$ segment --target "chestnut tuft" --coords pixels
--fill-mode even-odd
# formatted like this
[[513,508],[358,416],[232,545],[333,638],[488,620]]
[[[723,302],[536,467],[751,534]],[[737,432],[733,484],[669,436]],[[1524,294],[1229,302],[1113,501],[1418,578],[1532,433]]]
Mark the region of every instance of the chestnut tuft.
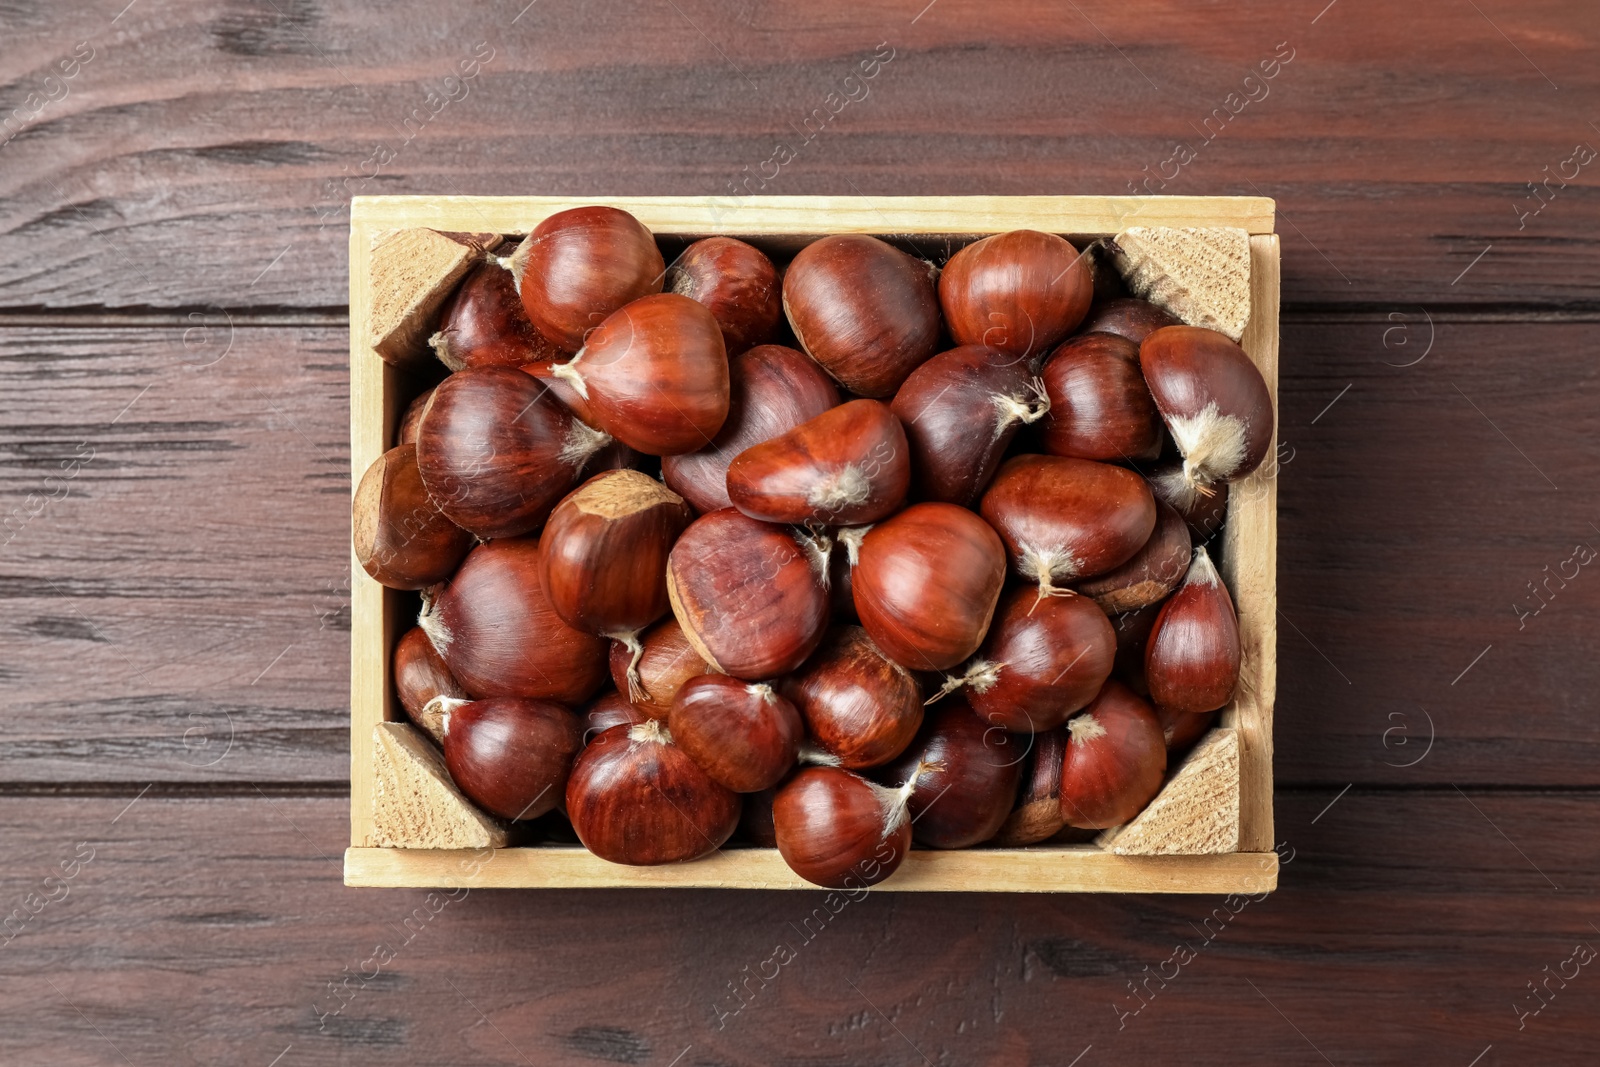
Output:
[[409,719],[441,745],[443,735],[442,706],[437,704],[429,705],[439,696],[463,701],[469,696],[460,686],[424,631],[419,627],[413,627],[397,642],[393,658],[393,678],[397,698]]
[[773,804],[773,822],[777,848],[788,866],[805,880],[826,888],[844,889],[865,888],[883,881],[899,867],[911,845],[911,831],[906,807],[915,783],[894,790],[885,788],[838,767],[805,767],[780,787]]
[[449,578],[475,542],[471,534],[450,521],[431,498],[418,471],[415,445],[401,445],[383,454],[365,471],[352,500],[353,546],[357,560],[371,577],[391,589],[419,590]]
[[445,716],[444,759],[453,780],[467,797],[491,815],[510,820],[531,820],[553,809],[561,802],[572,758],[583,743],[577,719],[561,704],[540,700],[503,697],[473,701],[451,708]]
[[780,279],[772,261],[757,248],[731,237],[713,236],[691,243],[666,271],[664,289],[702,303],[715,315],[730,357],[770,340],[782,315]]
[[610,673],[616,687],[649,718],[666,721],[678,690],[690,679],[709,672],[711,668],[694,648],[675,618],[669,616],[637,638],[619,638],[612,644],[609,660]]
[[1181,462],[1160,465],[1149,473],[1148,480],[1155,498],[1176,510],[1183,517],[1197,541],[1204,542],[1213,536],[1222,526],[1226,518],[1230,493],[1228,483],[1222,482],[1210,486],[1202,493],[1187,479]]
[[883,781],[892,786],[912,786],[909,804],[914,840],[929,847],[949,849],[970,847],[991,839],[1012,812],[1029,742],[983,720],[961,699],[946,701],[932,711],[920,735],[901,757],[883,772]]
[[675,699],[668,722],[673,739],[716,782],[738,793],[758,792],[775,786],[794,765],[805,729],[793,704],[765,683],[750,684],[724,675],[702,675],[683,685]]
[[1145,649],[1145,672],[1153,702],[1176,712],[1197,713],[1220,709],[1230,700],[1238,681],[1241,661],[1241,646],[1236,614],[1228,592],[1203,546],[1195,549],[1193,560],[1180,588],[1160,607]]
[[905,750],[923,721],[922,698],[916,679],[903,667],[886,657],[861,626],[843,626],[833,629],[824,643],[799,671],[783,682],[782,690],[800,711],[815,750],[808,758],[853,769],[862,769],[885,764]]
[[747,449],[734,458],[727,472],[727,492],[734,505],[747,516],[772,522],[815,525],[850,525],[873,522],[887,517],[903,504],[910,482],[910,457],[905,432],[888,406],[876,400],[860,399],[835,407],[782,434]]
[[939,279],[939,298],[951,337],[960,345],[986,345],[1035,361],[1072,331],[1087,314],[1093,295],[1093,279],[1087,263],[1072,244],[1059,236],[1025,229],[985,237],[959,250],[947,263]]
[[525,311],[533,326],[563,350],[573,352],[584,346],[586,334],[626,303],[661,291],[665,265],[652,233],[630,213],[604,205],[563,210],[543,220],[514,251],[511,261]]
[[1084,829],[1106,829],[1125,823],[1148,805],[1162,787],[1166,768],[1166,747],[1161,725],[1150,705],[1117,681],[1109,681],[1094,701],[1079,715],[1068,722],[1069,739],[1063,763],[1060,794],[1062,814],[1067,824]]

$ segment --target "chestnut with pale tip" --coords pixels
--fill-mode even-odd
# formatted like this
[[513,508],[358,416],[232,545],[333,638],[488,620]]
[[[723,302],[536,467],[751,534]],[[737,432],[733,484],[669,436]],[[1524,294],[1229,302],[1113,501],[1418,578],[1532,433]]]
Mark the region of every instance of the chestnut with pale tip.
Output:
[[419,426],[415,458],[424,485],[445,516],[482,539],[513,537],[539,529],[558,501],[572,488],[585,464],[612,439],[571,415],[536,378],[508,366],[462,370],[447,377],[435,390]]
[[853,600],[863,628],[889,657],[910,670],[944,671],[967,659],[982,643],[1004,584],[1006,564],[1005,547],[993,529],[970,511],[946,503],[919,503],[870,528],[860,542],[859,562],[852,572]]
[[909,785],[913,789],[908,801],[914,841],[931,847],[945,849],[968,848],[993,838],[1012,812],[1028,749],[1027,741],[983,720],[960,698],[945,701],[931,711],[921,733],[901,757],[880,773],[881,780],[892,788]]
[[830,377],[804,353],[781,345],[759,345],[730,360],[730,401],[727,419],[711,444],[695,452],[662,457],[662,480],[703,513],[733,506],[727,488],[727,473],[732,460],[747,449],[789,431],[839,404],[839,390]]
[[1197,548],[1181,587],[1162,605],[1153,625],[1145,650],[1145,675],[1154,702],[1173,711],[1193,714],[1220,709],[1230,700],[1239,680],[1241,648],[1237,618],[1230,596],[1204,547]]
[[764,681],[796,669],[811,654],[823,637],[829,614],[825,561],[819,561],[787,528],[760,522],[730,508],[699,517],[681,536],[669,556],[667,574],[669,601],[688,641],[713,670],[749,681]]
[[423,589],[449,578],[475,542],[471,534],[450,521],[431,498],[418,471],[415,445],[401,445],[381,455],[364,474],[352,499],[352,539],[356,558],[368,575],[386,587],[405,590]]
[[906,669],[888,658],[860,626],[835,626],[816,653],[781,685],[781,691],[791,700],[803,718],[816,761],[833,763],[853,770],[883,765],[901,753],[915,736],[925,716],[918,681]]
[[454,782],[471,801],[488,813],[507,820],[531,820],[555,808],[562,800],[572,759],[583,743],[577,719],[561,704],[543,700],[503,697],[460,703],[446,711],[443,749],[445,764]]
[[1182,516],[1197,541],[1204,542],[1221,529],[1226,518],[1230,494],[1229,483],[1219,482],[1206,487],[1204,491],[1198,491],[1185,475],[1183,464],[1179,462],[1161,464],[1150,471],[1147,478],[1153,493],[1157,500],[1170,506]]
[[666,266],[651,232],[629,213],[609,206],[587,206],[559,212],[543,220],[521,243],[509,259],[525,311],[534,328],[567,353],[583,347],[586,335],[608,316],[630,302],[661,291]]
[[723,675],[703,675],[686,682],[675,699],[668,723],[674,741],[714,780],[737,793],[753,793],[775,786],[794,765],[805,730],[795,706],[766,683],[748,683]]
[[599,734],[579,753],[567,782],[566,804],[568,816],[582,844],[593,854],[611,862],[630,865],[657,865],[696,859],[716,851],[738,827],[742,798],[711,778],[674,742],[667,726],[653,719],[636,724],[615,726]]
[[1129,297],[1117,297],[1093,304],[1078,332],[1085,335],[1095,332],[1114,334],[1127,340],[1137,346],[1151,333],[1158,329],[1180,324],[1181,320],[1146,300]]
[[730,357],[770,340],[782,314],[780,277],[770,259],[756,247],[731,237],[715,236],[695,241],[667,268],[663,290],[685,296],[705,305],[717,319]]
[[1093,298],[1093,279],[1087,264],[1072,244],[1058,235],[1023,229],[986,237],[961,248],[947,263],[939,278],[939,299],[951,337],[960,345],[989,345],[1016,356],[1038,359],[1082,322]]
[[1083,829],[1106,829],[1123,824],[1143,810],[1162,788],[1166,769],[1166,746],[1160,722],[1150,704],[1113,679],[1086,709],[1067,723],[1069,737],[1061,777],[1061,809],[1066,824]]
[[439,696],[462,700],[468,696],[458,683],[421,627],[412,627],[397,641],[393,659],[393,678],[396,696],[409,719],[438,743],[442,744],[443,734],[442,707],[428,708]]
[[1022,775],[1016,806],[991,840],[993,844],[1002,847],[1021,847],[1047,841],[1066,825],[1060,802],[1061,775],[1069,733],[1064,725],[1033,735]]
[[668,617],[636,637],[625,635],[613,641],[609,659],[610,674],[616,687],[650,719],[666,720],[678,691],[689,679],[710,672],[711,668],[700,655],[686,636],[675,617]]
[[783,309],[802,348],[848,390],[865,398],[891,397],[912,371],[935,353],[940,335],[939,301],[935,290],[935,268],[874,237],[862,234],[841,234],[820,238],[802,249],[787,268],[782,285]]
[[1054,455],[1106,461],[1130,462],[1158,457],[1165,437],[1161,419],[1140,370],[1137,345],[1109,333],[1088,333],[1063,341],[1042,365],[1041,376],[1049,401],[1049,413],[1042,424],[1040,438],[1044,451]]
[[910,485],[910,451],[900,422],[887,405],[875,400],[860,399],[835,407],[782,434],[751,447],[735,457],[727,471],[727,492],[735,507],[748,516],[770,522],[819,525],[852,525],[875,522],[900,509]]
[[729,372],[725,346],[716,320],[705,306],[675,293],[662,293],[636,300],[613,313],[591,332],[583,348],[569,362],[551,367],[551,374],[569,381],[585,403],[596,425],[643,454],[661,456],[695,451],[712,443],[724,423],[729,405]]
[[1143,547],[1127,562],[1100,575],[1079,582],[1076,586],[1078,592],[1093,599],[1107,615],[1123,613],[1160,602],[1177,588],[1189,566],[1192,545],[1189,526],[1173,508],[1158,500],[1156,527]]
[[536,330],[527,316],[510,270],[496,257],[488,257],[469,272],[441,310],[438,329],[427,342],[442,363],[453,372],[468,367],[499,366],[517,367],[532,361],[562,358],[561,350]]
[[774,835],[779,853],[792,871],[813,884],[834,889],[864,888],[883,882],[899,867],[910,847],[912,834],[906,806],[915,787],[914,780],[899,789],[885,788],[838,767],[816,766],[803,768],[780,787],[773,804]]

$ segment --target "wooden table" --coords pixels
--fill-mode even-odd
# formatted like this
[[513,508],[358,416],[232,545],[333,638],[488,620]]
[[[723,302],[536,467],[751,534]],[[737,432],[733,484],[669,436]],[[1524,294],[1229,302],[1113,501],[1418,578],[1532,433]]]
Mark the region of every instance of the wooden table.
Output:
[[[1592,1064],[1600,1031],[1600,868],[1597,661],[1600,441],[1600,168],[1600,20],[1577,0],[1272,4],[858,2],[774,5],[681,0],[599,8],[563,0],[365,5],[287,0],[98,0],[88,4],[0,3],[0,574],[4,740],[0,752],[0,1062],[8,1064],[993,1064]],[[349,891],[339,883],[347,826],[348,501],[345,212],[352,193],[731,193],[730,188],[775,193],[1253,193],[1276,197],[1284,249],[1278,765],[1282,890],[1246,906],[1202,898],[873,895],[808,925],[821,893]],[[870,84],[846,79],[874,51],[891,56]],[[798,951],[776,974],[767,962],[781,941]]]

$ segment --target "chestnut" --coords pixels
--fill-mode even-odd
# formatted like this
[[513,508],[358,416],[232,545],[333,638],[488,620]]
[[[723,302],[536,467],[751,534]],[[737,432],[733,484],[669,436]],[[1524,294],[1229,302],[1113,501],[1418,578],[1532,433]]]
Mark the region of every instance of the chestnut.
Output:
[[865,888],[882,882],[897,869],[911,846],[911,828],[906,811],[913,784],[891,791],[843,769],[823,766],[803,768],[779,788],[773,803],[774,834],[778,850],[789,867],[802,878],[825,888]]
[[353,546],[357,560],[371,577],[391,589],[419,590],[447,579],[474,543],[472,535],[447,519],[429,495],[418,472],[415,446],[406,444],[385,452],[365,472],[352,499]]
[[715,235],[692,243],[666,270],[664,290],[690,298],[708,307],[718,322],[730,357],[771,339],[782,313],[781,286],[778,273],[770,259],[760,250],[738,239]]
[[1061,775],[1061,810],[1067,824],[1084,829],[1106,829],[1123,824],[1143,810],[1162,788],[1166,768],[1166,746],[1161,726],[1151,705],[1113,679],[1083,712],[1068,722],[1069,737]]
[[1161,451],[1164,435],[1161,419],[1140,370],[1138,347],[1132,341],[1107,333],[1088,333],[1062,342],[1043,364],[1041,375],[1049,401],[1049,413],[1042,425],[1041,440],[1045,451],[1054,455],[1106,461],[1130,461],[1155,458]]
[[775,786],[794,765],[805,729],[794,705],[769,685],[746,683],[725,675],[703,675],[686,682],[675,698],[668,722],[673,739],[713,780],[737,793],[757,792]]
[[572,759],[583,743],[577,720],[563,705],[543,700],[501,697],[474,701],[452,708],[446,717],[443,748],[446,766],[457,787],[474,803],[488,813],[510,821],[538,818],[561,803]]
[[1080,334],[1101,333],[1112,334],[1125,339],[1137,346],[1151,333],[1158,329],[1180,324],[1180,320],[1165,310],[1143,299],[1122,296],[1094,303],[1079,328]]
[[1163,502],[1156,500],[1157,518],[1155,528],[1146,542],[1128,561],[1110,571],[1080,582],[1075,586],[1078,592],[1093,599],[1108,615],[1126,612],[1160,602],[1178,586],[1189,566],[1192,545],[1189,527],[1181,515]]
[[729,370],[724,344],[715,318],[704,306],[678,294],[663,293],[634,300],[605,319],[570,362],[552,367],[551,373],[570,382],[585,403],[595,424],[641,453],[661,456],[694,451],[710,444],[723,425],[729,407]]
[[592,701],[579,717],[582,730],[582,742],[586,744],[605,730],[617,725],[632,725],[645,721],[648,717],[643,711],[628,701],[624,695],[615,690],[608,690]]
[[835,627],[815,655],[783,683],[782,689],[802,715],[813,745],[826,760],[853,770],[886,764],[906,748],[923,722],[922,698],[916,679],[903,667],[886,657],[861,626]]
[[1111,674],[1115,656],[1115,633],[1105,614],[1090,599],[1069,592],[1043,599],[1031,588],[1016,588],[1004,595],[982,649],[963,675],[950,677],[941,693],[963,688],[973,711],[986,722],[1011,732],[1026,733],[1054,729],[1091,701]]
[[1091,271],[1072,243],[1056,235],[1023,229],[985,237],[962,248],[946,263],[938,282],[939,299],[951,337],[960,345],[988,345],[1014,356],[1036,359],[1073,331],[1087,313],[1094,293]]
[[1219,715],[1217,711],[1197,713],[1179,712],[1157,705],[1155,711],[1161,724],[1167,749],[1169,765],[1189,752],[1212,726]]
[[1156,515],[1153,496],[1142,478],[1130,471],[1104,463],[1056,456],[1020,455],[1006,461],[980,502],[980,512],[1003,540],[1012,566],[1020,576],[1037,582],[1040,596],[1053,595],[1061,584],[1103,573],[1127,561],[1145,544],[1154,528]]
[[853,623],[859,621],[854,602],[852,578],[853,569],[858,565],[860,545],[870,527],[846,527],[835,530],[829,558],[829,591],[833,619]]
[[874,522],[895,512],[904,501],[910,482],[910,451],[900,421],[883,402],[860,398],[829,410],[780,435],[747,449],[734,458],[727,472],[727,492],[735,507],[750,517],[773,522],[822,525],[850,525]]
[[415,444],[422,414],[432,396],[434,389],[430,387],[412,399],[405,408],[398,422],[395,445]]
[[1060,803],[1061,774],[1069,734],[1064,725],[1053,729],[1036,733],[1031,737],[1032,745],[1024,762],[1016,806],[991,840],[993,844],[1003,847],[1020,847],[1047,841],[1065,826]]
[[822,639],[829,612],[828,596],[822,584],[826,573],[786,529],[754,520],[731,508],[704,515],[689,526],[673,548],[668,559],[667,578],[671,607],[689,642],[713,670],[749,681],[761,681],[792,671],[808,657]]
[[1270,392],[1258,368],[1237,344],[1218,331],[1191,326],[1169,326],[1149,334],[1140,346],[1140,363],[1146,383],[1183,459],[1184,478],[1190,491],[1199,492],[1214,484],[1239,479],[1256,470],[1270,450],[1275,420]]
[[939,303],[934,284],[935,268],[874,237],[862,234],[842,234],[820,238],[800,250],[787,269],[782,284],[783,307],[799,345],[849,391],[865,398],[891,397],[912,371],[935,353],[940,335]]
[[466,693],[478,698],[510,696],[546,699],[577,706],[591,697],[606,678],[606,639],[569,626],[553,608],[543,588],[540,544],[531,539],[502,539],[473,548],[453,578],[425,606],[419,622]]
[[397,698],[409,719],[438,743],[443,744],[442,706],[428,707],[438,696],[462,700],[469,696],[459,685],[421,627],[412,627],[397,641],[393,658],[393,679]]
[[1239,679],[1241,648],[1237,619],[1231,598],[1204,547],[1198,547],[1181,587],[1163,604],[1154,622],[1145,651],[1145,671],[1152,701],[1175,712],[1198,713],[1220,709],[1230,700]]
[[559,403],[579,419],[590,426],[595,425],[595,417],[586,397],[580,394],[575,384],[570,380],[557,374],[555,369],[565,365],[566,359],[551,360],[534,360],[517,368],[541,382]]
[[579,753],[567,782],[566,804],[568,816],[584,847],[601,858],[618,864],[655,865],[696,859],[717,850],[735,831],[740,818],[741,797],[714,781],[680,748],[673,743],[669,730],[656,720],[615,726],[599,734]]
[[630,213],[612,207],[592,206],[561,211],[543,220],[516,249],[511,259],[524,308],[533,327],[564,351],[573,352],[584,346],[586,334],[619,308],[632,301],[661,291],[665,265],[652,233]]
[[730,399],[727,419],[711,444],[696,452],[662,457],[663,481],[703,513],[733,506],[727,490],[727,473],[732,460],[747,449],[786,432],[840,404],[838,387],[814,361],[795,349],[778,345],[759,345],[730,360]]
[[1037,421],[1050,409],[1050,401],[1022,358],[988,346],[966,345],[938,354],[912,372],[895,395],[891,409],[904,426],[911,451],[914,492],[918,498],[970,506],[989,483],[1019,427]]
[[689,679],[709,672],[711,668],[693,647],[675,618],[669,617],[649,629],[635,641],[618,640],[612,644],[609,660],[610,673],[616,687],[648,718],[666,720],[678,691]]
[[541,538],[542,582],[552,606],[569,625],[595,633],[611,635],[635,632],[656,621],[669,610],[665,579],[666,558],[673,544],[694,516],[684,500],[657,481],[638,471],[623,469],[596,475],[566,497],[553,511]]
[[951,504],[933,502],[914,505],[868,530],[860,544],[859,563],[851,573],[853,600],[863,628],[890,658],[911,670],[944,671],[967,659],[982,643],[1004,583],[1006,562],[1005,547],[993,529],[971,512]]
[[454,372],[466,367],[505,366],[517,367],[534,360],[549,360],[562,357],[559,349],[537,331],[527,317],[512,274],[497,258],[489,257],[471,269],[441,310],[439,329],[429,338],[429,344],[444,365]]
[[1222,527],[1226,517],[1229,495],[1229,483],[1223,482],[1212,484],[1201,491],[1186,477],[1181,461],[1155,467],[1148,475],[1149,484],[1156,499],[1175,509],[1184,518],[1196,540],[1204,543]]
[[557,502],[575,483],[580,469],[611,439],[571,415],[538,380],[512,367],[487,367],[460,371],[447,377],[435,390],[419,428],[415,457],[423,484],[446,517],[482,539],[511,537],[539,529]]
[[963,699],[947,700],[931,711],[920,735],[899,759],[881,774],[887,785],[913,787],[908,803],[914,840],[929,847],[949,849],[970,847],[991,839],[1002,826],[1013,809],[1027,751],[1027,742],[983,721]]

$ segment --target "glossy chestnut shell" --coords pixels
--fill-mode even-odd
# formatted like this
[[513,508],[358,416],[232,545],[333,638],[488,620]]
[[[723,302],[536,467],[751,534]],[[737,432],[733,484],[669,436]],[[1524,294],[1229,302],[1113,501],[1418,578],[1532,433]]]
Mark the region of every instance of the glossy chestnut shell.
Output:
[[401,445],[381,455],[364,473],[352,500],[353,545],[356,557],[367,574],[390,589],[419,590],[449,578],[474,543],[472,535],[449,520],[427,492],[417,468],[415,445]]
[[802,668],[783,682],[782,691],[798,707],[813,745],[848,769],[863,769],[887,763],[906,748],[923,722],[923,698],[916,680],[904,667],[887,658],[860,626],[835,627],[821,646]]
[[583,743],[577,720],[565,707],[550,701],[501,697],[474,701],[455,708],[447,715],[443,745],[445,762],[452,779],[465,795],[486,812],[507,820],[531,820],[555,808],[562,800],[572,759]]
[[747,449],[734,458],[727,472],[727,492],[734,505],[747,516],[771,522],[818,525],[851,525],[875,522],[899,509],[909,489],[911,472],[909,446],[899,420],[886,405],[876,400],[860,399],[835,407],[782,434]]
[[558,212],[542,221],[515,250],[512,261],[524,308],[534,328],[562,349],[571,353],[583,347],[585,335],[615,311],[634,300],[661,291],[665,265],[652,233],[628,212],[605,206],[590,206]]
[[1047,841],[1065,826],[1060,800],[1061,775],[1068,737],[1065,725],[1034,734],[1024,767],[1016,806],[992,839],[993,844],[1002,847],[1020,847]]
[[795,706],[766,683],[746,683],[725,675],[703,675],[686,682],[675,699],[668,722],[673,739],[714,781],[738,793],[751,793],[774,787],[794,765],[805,730]]
[[582,733],[582,742],[586,744],[605,730],[618,725],[632,725],[645,721],[648,717],[643,711],[628,701],[623,694],[615,690],[608,690],[591,702],[579,716]]
[[1174,509],[1157,499],[1157,519],[1155,528],[1146,543],[1125,563],[1100,575],[1078,582],[1077,591],[1093,600],[1109,615],[1123,613],[1160,602],[1178,586],[1188,569],[1191,555],[1191,537],[1188,525]]
[[921,844],[942,849],[965,848],[985,842],[996,834],[1013,809],[1028,750],[1028,742],[982,720],[961,698],[946,700],[932,710],[919,736],[901,757],[880,775],[891,788],[913,783],[909,804],[914,839]]
[[634,664],[634,650],[621,640],[612,643],[609,660],[610,675],[619,692],[625,694],[644,714],[653,719],[666,720],[678,691],[689,679],[710,672],[711,668],[694,648],[675,618],[669,617],[647,630],[639,639],[638,660],[629,679],[629,667]]
[[1079,328],[1080,335],[1098,332],[1119,336],[1138,346],[1151,333],[1158,329],[1180,324],[1180,320],[1168,312],[1145,300],[1131,297],[1119,297],[1093,303],[1086,318]]
[[828,888],[848,889],[875,885],[892,875],[909,851],[912,834],[905,807],[909,792],[886,789],[845,770],[833,767],[804,767],[779,788],[772,807],[776,846],[788,866],[808,882]]
[[1176,712],[1198,713],[1221,709],[1231,698],[1238,681],[1241,662],[1241,648],[1238,624],[1232,600],[1203,546],[1195,550],[1193,561],[1181,587],[1163,603],[1154,623],[1145,649],[1145,673],[1153,702]]
[[730,357],[771,339],[782,313],[780,278],[770,259],[757,248],[731,237],[713,236],[694,242],[666,269],[664,290],[685,296],[707,306],[719,324]]
[[1069,740],[1064,758],[1061,783],[1061,809],[1066,823],[1084,829],[1105,829],[1123,824],[1143,810],[1162,788],[1166,768],[1166,746],[1160,723],[1150,705],[1117,681],[1109,681],[1098,697],[1068,724]]
[[1068,240],[1034,230],[1016,230],[986,237],[962,248],[949,260],[939,278],[939,299],[951,337],[960,345],[986,345],[1035,361],[1074,329],[1087,313],[1093,296],[1093,278],[1086,262]]
[[1140,346],[1140,364],[1148,387],[1184,461],[1185,479],[1195,491],[1215,483],[1240,479],[1256,469],[1270,450],[1275,420],[1271,396],[1262,374],[1242,348],[1220,332],[1199,327],[1169,326],[1149,334]]
[[1107,333],[1088,333],[1069,339],[1056,348],[1040,370],[1049,401],[1049,412],[1041,425],[1041,440],[1045,451],[1053,455],[1119,462],[1153,459],[1160,453],[1164,437],[1162,421],[1140,371],[1138,346],[1124,338]]
[[396,696],[409,719],[441,744],[444,728],[441,720],[442,708],[435,704],[436,711],[424,712],[430,702],[441,696],[456,699],[467,699],[468,695],[459,685],[421,627],[412,627],[397,641],[393,659],[393,677]]
[[536,330],[528,318],[511,271],[494,258],[487,258],[471,269],[441,309],[438,330],[429,338],[429,344],[442,363],[453,372],[468,367],[499,366],[517,367],[531,361],[561,358],[560,350]]

